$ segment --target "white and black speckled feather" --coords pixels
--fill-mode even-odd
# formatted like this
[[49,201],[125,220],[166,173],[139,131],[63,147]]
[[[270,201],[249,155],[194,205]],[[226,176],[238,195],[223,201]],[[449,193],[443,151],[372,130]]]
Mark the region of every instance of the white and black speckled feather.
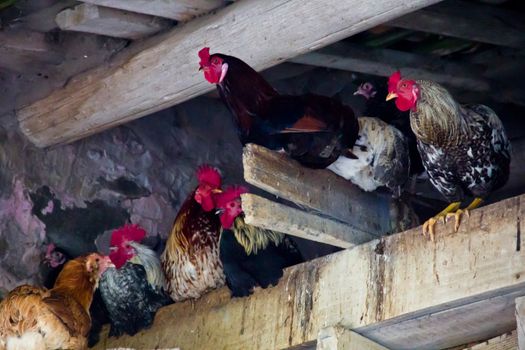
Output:
[[359,132],[357,141],[351,151],[359,159],[352,159],[347,157],[341,156],[326,169],[328,169],[350,181],[365,191],[372,191],[381,186],[386,186],[397,194],[407,180],[409,175],[410,161],[406,139],[402,133],[394,127],[377,118],[367,117],[358,117],[359,127]]
[[[483,105],[466,105],[462,106],[456,103],[445,89],[434,83],[418,81],[421,93],[421,99],[417,105],[417,109],[410,112],[411,124],[418,139],[418,147],[426,170],[433,185],[450,201],[461,201],[465,195],[484,198],[492,191],[502,186],[507,182],[509,175],[511,152],[511,147],[502,124],[500,120],[493,110]],[[443,130],[451,125],[450,130]]]

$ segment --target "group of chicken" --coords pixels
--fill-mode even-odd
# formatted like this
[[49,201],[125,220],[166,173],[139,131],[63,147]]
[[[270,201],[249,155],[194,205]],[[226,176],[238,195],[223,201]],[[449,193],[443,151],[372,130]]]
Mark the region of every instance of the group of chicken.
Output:
[[[138,225],[126,225],[112,232],[109,257],[94,253],[68,261],[63,267],[51,289],[23,285],[11,291],[0,304],[0,350],[29,349],[83,349],[87,348],[93,310],[90,309],[95,291],[98,287],[106,315],[111,325],[109,336],[132,335],[150,326],[158,309],[166,304],[197,298],[209,291],[227,284],[233,297],[243,297],[251,294],[256,286],[264,288],[277,284],[283,273],[283,268],[302,262],[303,258],[292,240],[285,234],[255,227],[245,223],[240,195],[249,191],[243,186],[233,186],[221,189],[222,179],[219,170],[208,165],[202,165],[197,171],[198,186],[186,199],[178,213],[164,251],[159,258],[154,250],[143,242],[147,232]],[[62,255],[54,255],[49,248],[46,256],[53,267],[64,263]]]
[[[406,79],[398,72],[392,73],[383,95],[369,82],[361,85],[355,93],[367,99],[367,116],[356,118],[353,110],[335,99],[311,94],[294,96],[280,94],[246,63],[235,57],[217,53],[211,55],[208,47],[199,51],[200,67],[207,81],[216,85],[221,98],[233,115],[241,144],[254,143],[285,153],[306,167],[329,169],[367,192],[386,186],[397,198],[411,175],[426,171],[431,182],[449,202],[449,206],[425,222],[422,230],[433,238],[435,222],[454,216],[458,230],[461,214],[478,206],[489,193],[505,184],[509,176],[511,149],[501,121],[491,109],[483,105],[460,105],[447,90],[435,82]],[[197,171],[198,186],[182,204],[160,259],[150,247],[141,243],[147,233],[137,225],[127,225],[113,232],[109,257],[94,253],[68,261],[58,276],[53,288],[48,289],[24,285],[13,290],[0,304],[0,349],[84,349],[87,345],[86,338],[90,328],[90,307],[95,289],[99,289],[111,323],[110,335],[133,334],[151,325],[157,309],[169,303],[198,298],[205,293],[226,284],[235,298],[249,295],[255,286],[266,287],[277,284],[285,267],[299,263],[303,260],[292,240],[284,234],[248,225],[244,222],[241,195],[248,190],[240,185],[223,188],[219,169],[204,164]],[[475,198],[465,209],[459,208],[466,195]],[[395,107],[387,100],[396,98]]]

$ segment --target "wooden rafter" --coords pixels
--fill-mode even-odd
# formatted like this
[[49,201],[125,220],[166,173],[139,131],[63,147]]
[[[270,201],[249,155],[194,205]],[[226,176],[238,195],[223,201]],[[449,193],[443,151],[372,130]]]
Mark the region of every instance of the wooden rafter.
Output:
[[210,11],[224,5],[225,1],[223,0],[131,0],[80,0],[87,3],[88,3],[120,9],[156,16],[168,18],[180,21],[186,21],[194,17]]
[[214,89],[197,70],[197,52],[205,45],[211,46],[212,50],[236,55],[250,63],[256,70],[261,70],[303,53],[314,50],[399,16],[437,2],[439,0],[384,0],[379,7],[373,2],[367,3],[357,0],[314,0],[306,2],[302,0],[243,0],[222,9],[215,14],[196,19],[159,38],[154,38],[142,44],[146,48],[137,53],[137,46],[121,54],[117,60],[106,66],[85,73],[71,80],[69,84],[45,98],[19,110],[18,117],[22,132],[36,145],[42,147],[70,142],[179,103]]
[[403,28],[422,31],[486,43],[517,48],[525,48],[525,15],[493,6],[460,0],[446,1],[396,19],[390,22],[391,25]]
[[315,344],[320,330],[332,326],[340,326],[358,333],[369,339],[390,349],[436,349],[452,347],[474,341],[488,339],[516,329],[514,298],[525,295],[525,252],[522,233],[525,228],[525,194],[474,211],[463,222],[459,232],[453,233],[453,225],[438,225],[436,241],[432,242],[422,236],[418,228],[373,241],[287,269],[278,286],[265,290],[259,290],[251,297],[230,300],[226,288],[207,294],[197,301],[173,304],[160,310],[152,327],[134,337],[106,338],[98,345],[98,349],[117,347],[155,348],[178,347],[182,349],[280,349],[307,344]]

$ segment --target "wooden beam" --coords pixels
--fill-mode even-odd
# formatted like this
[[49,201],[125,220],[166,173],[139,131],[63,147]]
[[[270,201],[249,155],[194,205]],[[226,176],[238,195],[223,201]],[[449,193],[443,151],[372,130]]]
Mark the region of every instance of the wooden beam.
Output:
[[484,68],[471,64],[451,62],[436,56],[416,54],[388,49],[374,49],[348,43],[338,43],[317,51],[293,58],[290,62],[305,64],[388,77],[395,71],[399,69],[406,75],[418,79],[431,80],[451,86],[477,91],[488,91],[490,87],[488,80],[483,78]]
[[489,5],[478,4],[473,2],[456,0],[452,1],[445,1],[411,14],[397,18],[388,23],[393,26],[471,40],[480,42],[517,48],[525,48],[525,14],[518,11],[511,11]]
[[246,194],[242,196],[242,204],[245,215],[245,219],[246,223],[263,228],[285,233],[299,237],[343,248],[349,248],[362,243],[367,242],[378,237],[376,236],[356,229],[347,224],[335,220],[324,218],[314,213],[309,213],[250,194]]
[[517,330],[518,346],[519,350],[525,350],[525,297],[521,297],[516,299],[516,316]]
[[388,350],[388,349],[368,339],[357,333],[339,326],[334,327],[328,327],[321,330],[317,340],[317,350]]
[[[132,337],[125,336],[107,339],[104,335],[96,348],[123,347],[149,348],[178,347],[182,349],[282,349],[305,344],[315,344],[319,331],[329,325],[340,325],[391,349],[442,349],[480,340],[489,339],[515,329],[514,298],[525,295],[525,251],[520,233],[524,231],[525,199],[525,195],[475,210],[463,222],[458,232],[454,233],[452,224],[445,226],[438,223],[436,241],[432,242],[422,236],[419,228],[376,240],[287,269],[277,287],[257,291],[249,298],[230,299],[228,291],[224,289],[207,294],[197,301],[173,304],[159,311],[151,328]],[[382,332],[386,328],[397,332]]]
[[30,29],[36,31],[44,32],[48,32],[54,29],[59,28],[55,21],[55,17],[60,11],[78,4],[78,1],[74,0],[61,0],[56,3],[50,6],[34,11],[23,17],[17,19],[17,23],[19,23],[25,28]]
[[141,14],[88,4],[82,4],[70,9],[66,9],[56,15],[56,22],[62,30],[76,31],[127,39],[139,39],[153,34],[170,27],[173,24],[168,20]]
[[83,2],[140,13],[173,19],[179,21],[186,21],[192,18],[215,9],[225,4],[225,0],[135,0],[131,1],[127,0],[82,0]]
[[516,350],[518,346],[517,336],[516,331],[512,331],[485,341],[479,343],[474,345],[464,346],[448,350]]
[[248,144],[243,150],[243,159],[244,177],[247,182],[266,191],[303,207],[309,208],[345,223],[352,228],[353,232],[367,233],[376,237],[389,233],[398,232],[413,226],[410,217],[410,211],[400,203],[391,200],[389,195],[379,195],[375,192],[364,192],[346,180],[327,170],[320,170],[308,169],[284,155],[253,144]]
[[245,60],[257,70],[261,70],[303,53],[317,49],[404,14],[439,1],[435,0],[384,0],[380,6],[358,0],[314,0],[306,2],[302,0],[242,0],[222,9],[215,14],[195,19],[163,36],[149,40],[139,46],[144,49],[137,53],[137,47],[130,48],[132,54],[122,53],[117,60],[95,70],[89,71],[71,80],[67,85],[41,100],[19,110],[17,114],[22,132],[37,146],[42,147],[70,142],[174,105],[214,89],[196,69],[198,62],[197,53],[204,45],[210,45],[214,51],[235,55]]

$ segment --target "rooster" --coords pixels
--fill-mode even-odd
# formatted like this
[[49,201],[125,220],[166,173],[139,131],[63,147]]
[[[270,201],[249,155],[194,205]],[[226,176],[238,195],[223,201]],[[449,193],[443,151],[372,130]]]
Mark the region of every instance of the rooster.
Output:
[[226,276],[226,282],[232,293],[232,297],[243,297],[251,294],[255,286],[266,288],[271,285],[276,285],[283,274],[283,268],[300,263],[303,259],[293,242],[285,234],[249,225],[244,222],[244,215],[240,195],[248,191],[243,187],[230,187],[223,192],[214,196],[217,210],[223,229],[220,241],[220,258],[224,267],[224,272]]
[[218,216],[212,211],[215,207],[213,198],[213,194],[221,190],[221,176],[218,170],[205,164],[197,170],[198,186],[186,199],[178,213],[161,258],[162,265],[166,275],[168,292],[172,299],[177,302],[191,298],[196,299],[206,292],[224,285],[224,278],[223,268],[219,258],[219,240],[221,228]]
[[350,108],[331,98],[310,94],[298,96],[281,95],[259,74],[247,64],[238,58],[217,53],[211,56],[207,47],[199,52],[200,66],[207,81],[216,85],[221,98],[233,115],[241,143],[255,143],[274,150],[283,150],[290,156],[306,166],[313,168],[325,168],[342,155],[353,157],[348,153],[357,138],[358,124],[353,112]]
[[90,327],[89,309],[92,301],[94,291],[98,284],[100,277],[112,264],[109,258],[93,253],[67,262],[58,277],[52,289],[41,288],[28,285],[19,286],[9,293],[5,299],[0,303],[0,350],[29,349],[87,349],[87,337]]
[[[387,100],[396,98],[395,104],[400,111],[410,111],[410,125],[417,139],[418,149],[431,182],[451,204],[435,216],[426,221],[423,226],[423,234],[429,233],[434,240],[434,226],[437,221],[453,216],[455,220],[455,232],[459,229],[461,214],[479,206],[485,197],[505,184],[509,178],[511,155],[511,146],[501,121],[492,109],[483,105],[460,105],[445,88],[435,82],[419,80],[403,79],[400,72],[396,72],[389,78]],[[476,197],[465,209],[459,208],[465,195]]]
[[357,159],[341,156],[326,168],[350,181],[365,191],[375,191],[379,186],[384,186],[391,190],[395,197],[400,197],[402,188],[409,178],[410,161],[408,147],[406,139],[400,131],[394,127],[377,118],[367,117],[358,117],[359,131],[357,140],[351,152]]
[[165,292],[165,279],[159,259],[154,251],[139,242],[146,236],[146,231],[136,225],[126,225],[112,232],[110,244],[111,252],[109,256],[115,267],[109,267],[101,279],[99,288],[111,322],[110,336],[119,336],[125,333],[133,336],[140,330],[151,326],[156,312],[159,308],[172,302]]

